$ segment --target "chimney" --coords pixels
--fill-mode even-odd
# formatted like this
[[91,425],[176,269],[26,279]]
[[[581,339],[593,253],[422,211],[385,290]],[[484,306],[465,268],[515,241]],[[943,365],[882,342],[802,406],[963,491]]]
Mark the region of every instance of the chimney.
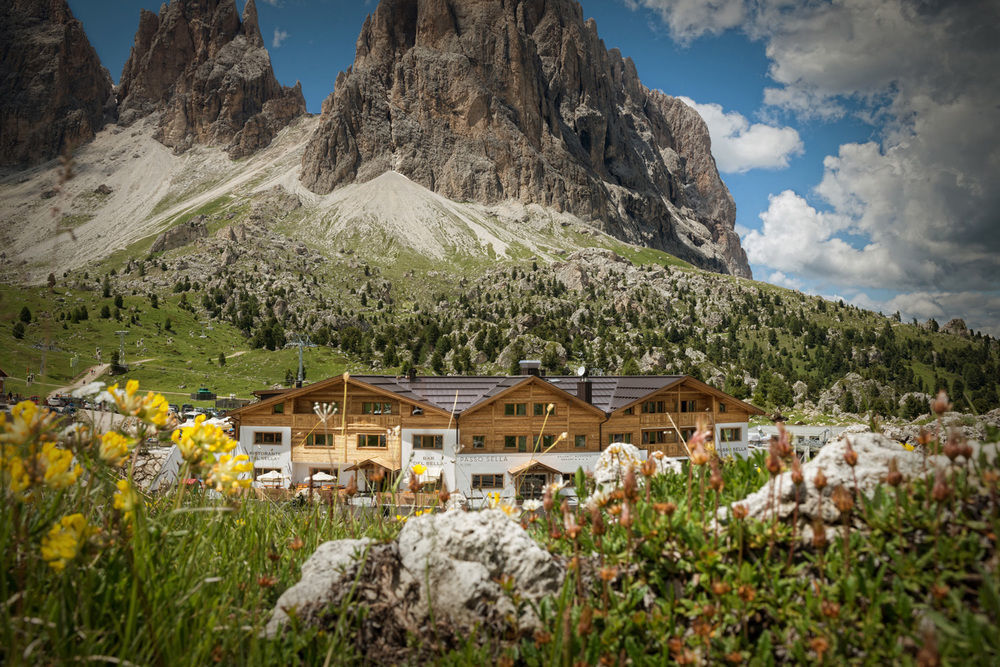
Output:
[[407,374],[408,381],[412,383],[416,380],[417,372],[415,367],[409,367]]
[[589,379],[585,377],[578,380],[577,391],[577,397],[585,401],[589,404],[592,404],[592,390],[593,386]]
[[537,360],[520,360],[519,363],[520,371],[521,375],[540,376],[541,362]]

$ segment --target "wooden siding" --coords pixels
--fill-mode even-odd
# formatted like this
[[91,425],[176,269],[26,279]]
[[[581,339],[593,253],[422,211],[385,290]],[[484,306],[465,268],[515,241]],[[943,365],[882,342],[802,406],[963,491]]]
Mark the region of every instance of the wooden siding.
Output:
[[[459,417],[461,453],[505,453],[518,452],[517,448],[504,448],[504,437],[510,435],[527,437],[527,452],[534,451],[535,444],[541,434],[557,437],[565,431],[568,437],[547,451],[566,453],[575,452],[600,451],[600,424],[603,418],[601,414],[567,398],[559,392],[540,383],[526,383],[487,403],[464,413]],[[507,403],[523,403],[526,407],[524,416],[509,416],[504,413]],[[534,403],[545,405],[555,404],[555,411],[547,417],[534,415]],[[473,448],[473,436],[485,436],[485,448]],[[586,448],[576,448],[575,435],[586,435]]]
[[[435,413],[413,414],[414,403],[354,386],[348,384],[346,416],[343,411],[344,398],[343,383],[332,385],[284,401],[284,413],[275,414],[271,405],[246,408],[240,415],[240,425],[265,426],[283,426],[291,428],[291,461],[335,465],[352,464],[367,458],[378,457],[391,462],[397,466],[401,465],[401,438],[399,428],[440,428],[444,430],[448,425],[448,417]],[[324,423],[314,411],[313,403],[336,403],[340,409]],[[386,435],[386,447],[358,447],[358,435]],[[388,403],[391,407],[391,414],[363,414],[363,403]],[[333,446],[308,446],[308,435],[328,434],[333,436]]]
[[[676,386],[651,394],[632,406],[633,414],[625,414],[624,410],[616,411],[603,426],[603,446],[607,446],[611,434],[630,433],[632,445],[651,451],[661,451],[668,456],[686,456],[687,452],[677,437],[674,425],[681,430],[696,427],[699,417],[704,418],[708,427],[713,431],[717,423],[737,423],[749,421],[749,414],[734,401],[725,401],[705,392],[682,383]],[[643,431],[667,431],[666,443],[643,443]],[[662,401],[667,413],[642,413],[643,404],[651,402],[655,404]],[[680,412],[682,402],[694,402],[694,411]],[[726,413],[719,412],[720,402],[726,402]]]

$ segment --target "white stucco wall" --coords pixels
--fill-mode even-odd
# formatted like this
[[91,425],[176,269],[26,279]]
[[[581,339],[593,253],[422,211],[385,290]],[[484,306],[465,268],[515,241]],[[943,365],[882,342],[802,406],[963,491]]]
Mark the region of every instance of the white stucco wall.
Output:
[[[402,474],[409,475],[408,471],[414,464],[421,464],[431,468],[441,468],[441,481],[448,490],[456,490],[455,458],[458,438],[457,429],[430,428],[428,429],[401,429],[401,452]],[[414,449],[413,442],[415,435],[441,435],[443,439],[442,450],[420,449]]]
[[[279,469],[282,473],[292,476],[295,481],[291,459],[291,427],[263,426],[241,426],[239,438],[240,447],[248,456],[256,468],[270,468]],[[281,444],[254,445],[254,435],[258,432],[281,432]]]
[[599,456],[599,452],[570,452],[541,454],[521,453],[463,453],[458,455],[455,467],[455,473],[457,480],[457,488],[477,507],[490,490],[472,490],[472,474],[504,474],[504,488],[495,490],[500,492],[502,497],[512,500],[515,496],[514,479],[509,470],[527,463],[533,459],[563,473],[564,477],[572,477],[579,468],[591,473]]
[[[747,458],[749,451],[748,447],[749,427],[747,422],[738,422],[734,423],[717,423],[715,430],[715,441],[718,452],[720,456],[727,456],[731,455],[743,458]],[[721,439],[721,430],[728,428],[741,428],[741,441],[723,442]]]

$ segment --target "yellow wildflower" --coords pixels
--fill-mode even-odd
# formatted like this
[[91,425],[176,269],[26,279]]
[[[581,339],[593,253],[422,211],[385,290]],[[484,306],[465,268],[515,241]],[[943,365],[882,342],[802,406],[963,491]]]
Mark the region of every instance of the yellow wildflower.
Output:
[[41,553],[44,560],[57,572],[61,572],[69,562],[75,558],[86,539],[97,530],[89,525],[81,513],[76,513],[64,517],[54,524],[46,536],[42,537]]
[[398,522],[404,523],[406,522],[408,517],[398,514],[397,513],[395,517]]
[[58,416],[46,409],[40,409],[33,401],[22,401],[11,409],[11,420],[6,419],[6,415],[0,414],[0,442],[4,442],[16,444],[22,444],[27,442],[43,432],[50,429]]
[[915,446],[907,442],[903,444],[904,449],[911,452],[915,450]]
[[30,486],[30,479],[22,459],[18,454],[18,449],[11,445],[6,445],[0,451],[0,483],[10,495],[18,496]]
[[520,513],[517,507],[514,505],[504,502],[499,505],[499,509],[507,516],[511,518],[516,518]]
[[115,431],[110,431],[102,435],[99,453],[101,459],[110,465],[115,466],[121,466],[129,456],[130,451],[136,444],[134,440],[126,437]]
[[114,398],[120,412],[124,415],[137,417],[143,421],[161,427],[165,425],[168,414],[168,405],[166,400],[162,395],[149,391],[145,396],[137,395],[139,384],[137,380],[129,380],[124,390],[120,389],[117,383],[108,389],[109,394]]
[[60,448],[53,442],[47,442],[43,444],[43,449],[39,461],[44,468],[44,483],[54,489],[63,489],[73,485],[82,473],[82,467],[73,463],[74,458],[71,452]]
[[176,429],[172,434],[171,439],[178,447],[183,458],[190,463],[197,465],[210,458],[207,454],[222,454],[230,452],[237,447],[236,441],[228,437],[220,426],[205,423],[206,416],[203,414],[196,417],[194,426]]
[[419,475],[426,473],[427,468],[424,464],[416,464],[412,466],[412,470],[414,474]]
[[216,490],[231,496],[244,488],[248,488],[251,482],[249,478],[240,479],[239,474],[252,472],[252,466],[247,455],[232,456],[227,454],[220,457],[218,461],[213,465],[208,480],[208,485],[214,485]]
[[134,518],[135,509],[139,505],[140,501],[138,494],[136,493],[128,479],[120,479],[116,484],[118,490],[113,497],[114,508],[122,511],[125,522],[131,522]]

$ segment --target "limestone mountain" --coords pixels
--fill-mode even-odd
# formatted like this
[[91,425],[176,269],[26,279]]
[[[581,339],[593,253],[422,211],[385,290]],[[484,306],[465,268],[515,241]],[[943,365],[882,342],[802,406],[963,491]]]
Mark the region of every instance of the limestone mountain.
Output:
[[242,157],[268,145],[280,129],[306,110],[300,84],[285,88],[277,82],[260,32],[254,0],[248,0],[241,20],[234,0],[174,0],[161,8],[159,16],[143,9],[130,56],[124,67],[118,91],[120,123],[127,124],[156,111],[163,111],[155,138],[180,153],[195,143],[225,146],[231,158]]
[[90,140],[114,111],[111,77],[102,66],[79,21],[74,18],[65,0],[0,0],[0,166],[28,166],[53,158],[65,150]]
[[496,203],[511,200],[571,213],[623,240],[661,249],[708,269],[748,277],[751,271],[734,229],[735,205],[711,158],[709,133],[699,114],[678,100],[642,85],[633,62],[616,49],[606,50],[593,20],[585,21],[576,0],[383,0],[361,29],[353,66],[338,76],[333,94],[324,102],[321,123],[303,156],[302,182],[316,193],[327,193],[341,185],[372,180],[391,170],[451,200]]

